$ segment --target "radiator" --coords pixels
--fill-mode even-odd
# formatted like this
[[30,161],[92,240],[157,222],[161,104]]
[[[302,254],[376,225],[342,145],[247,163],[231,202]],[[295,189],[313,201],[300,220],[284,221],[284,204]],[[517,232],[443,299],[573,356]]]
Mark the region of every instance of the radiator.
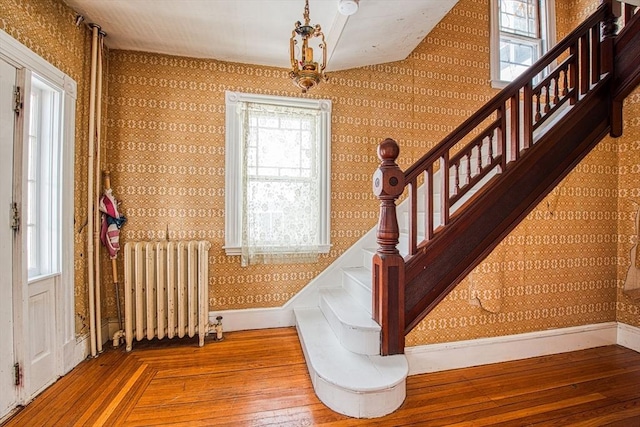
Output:
[[206,241],[164,241],[162,242],[127,242],[124,247],[125,337],[127,351],[131,351],[133,340],[193,337],[197,334],[199,338],[199,345],[203,346],[209,328],[208,311],[208,252],[211,244]]

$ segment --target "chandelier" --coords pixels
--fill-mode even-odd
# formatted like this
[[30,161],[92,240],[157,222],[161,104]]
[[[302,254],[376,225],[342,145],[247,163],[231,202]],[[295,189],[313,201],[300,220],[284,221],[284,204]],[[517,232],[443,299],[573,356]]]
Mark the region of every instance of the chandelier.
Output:
[[[290,53],[292,69],[289,74],[295,85],[302,89],[303,93],[315,86],[319,84],[321,80],[327,81],[328,79],[324,72],[326,67],[327,55],[327,49],[323,33],[319,24],[313,26],[310,24],[309,11],[309,0],[305,0],[304,19],[304,25],[299,21],[295,23],[295,27],[290,40]],[[321,66],[319,61],[314,61],[314,53],[313,48],[309,42],[316,38],[316,47],[321,50],[322,56]],[[301,49],[295,49],[301,39]]]

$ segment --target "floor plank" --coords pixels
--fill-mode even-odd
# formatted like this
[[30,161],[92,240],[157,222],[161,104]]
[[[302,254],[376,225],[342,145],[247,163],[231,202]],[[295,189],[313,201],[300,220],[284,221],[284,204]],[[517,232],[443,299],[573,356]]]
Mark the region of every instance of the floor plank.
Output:
[[413,376],[407,379],[407,398],[399,410],[385,417],[371,420],[352,419],[329,410],[315,396],[294,327],[268,330],[227,333],[223,342],[210,342],[200,349],[196,340],[167,340],[135,343],[133,352],[109,349],[99,357],[82,363],[5,423],[5,427],[22,426],[333,426],[339,427],[358,426],[606,426],[640,427],[640,354],[619,346],[610,346],[498,364]]

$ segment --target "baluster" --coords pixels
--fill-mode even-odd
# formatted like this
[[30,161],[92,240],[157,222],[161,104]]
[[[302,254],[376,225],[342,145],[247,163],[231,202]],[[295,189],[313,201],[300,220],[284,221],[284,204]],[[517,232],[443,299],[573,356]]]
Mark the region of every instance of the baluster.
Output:
[[563,69],[563,77],[564,75],[563,82],[563,87],[562,94],[563,98],[567,96],[568,92],[568,83],[569,85],[568,78],[568,65],[566,65]]
[[544,110],[545,114],[549,112],[551,108],[550,104],[551,102],[551,91],[550,89],[551,81],[550,81],[546,84],[545,89],[545,95],[546,97]]
[[589,71],[590,73],[589,58],[589,53],[590,49],[589,44],[589,39],[586,35],[579,38],[580,53],[579,56],[579,70],[580,94],[585,95],[589,90],[590,84]]
[[494,133],[487,135],[488,143],[488,152],[489,160],[488,164],[492,164],[494,161],[494,154],[493,145]]
[[511,114],[510,119],[510,125],[511,129],[510,134],[510,161],[514,161],[518,159],[520,154],[520,101],[519,92],[510,99]]
[[459,170],[460,160],[458,160],[454,165],[455,170],[454,174],[455,178],[455,184],[453,192],[453,195],[457,195],[459,193],[460,187]]
[[482,141],[481,141],[476,145],[477,149],[477,161],[476,174],[479,175],[482,171],[482,166],[483,168],[482,161]]
[[554,105],[557,105],[559,102],[559,74],[556,78],[555,76],[553,80],[554,88],[554,94],[553,101]]
[[591,84],[597,84],[601,77],[600,74],[601,65],[600,62],[600,42],[601,38],[600,29],[600,25],[597,25],[591,28],[591,53],[590,57],[591,61]]
[[520,149],[523,151],[528,149],[532,144],[532,135],[533,131],[532,127],[533,123],[532,122],[533,92],[530,81],[523,88],[523,134],[522,143]]
[[[405,267],[404,260],[398,251],[399,233],[395,201],[404,191],[404,174],[400,169],[396,162],[399,152],[399,145],[393,139],[386,139],[378,146],[378,156],[381,162],[373,177],[373,191],[380,201],[380,215],[378,224],[377,237],[378,249],[373,258],[373,281],[372,285],[373,301],[372,311],[374,320],[381,325],[381,355],[399,354],[404,352],[404,284]],[[412,218],[413,222],[418,219]]]
[[430,240],[434,235],[434,214],[435,210],[433,193],[434,195],[433,164],[430,164],[427,168],[425,172],[425,181],[424,185],[425,189],[425,205],[426,213],[425,217],[426,225],[426,230],[425,239]]
[[466,184],[469,185],[471,181],[471,151],[470,151],[466,154],[467,168],[467,177]]
[[569,62],[569,86],[573,90],[570,99],[570,105],[574,105],[578,100],[578,90],[576,87],[576,82],[578,82],[578,47],[576,42],[570,48],[570,55],[571,59]]
[[538,122],[541,118],[541,112],[540,114],[541,108],[541,104],[540,100],[541,94],[541,89],[540,91],[534,94],[536,98],[536,107],[535,122]]
[[633,16],[635,14],[635,10],[636,6],[626,3],[625,2],[624,9],[624,24],[626,25]]

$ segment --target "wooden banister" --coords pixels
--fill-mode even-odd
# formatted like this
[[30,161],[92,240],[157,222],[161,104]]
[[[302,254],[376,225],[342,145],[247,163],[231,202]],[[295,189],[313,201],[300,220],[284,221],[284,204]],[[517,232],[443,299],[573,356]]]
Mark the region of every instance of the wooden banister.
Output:
[[[382,327],[382,355],[404,352],[404,335],[427,314],[421,307],[432,307],[432,303],[415,305],[415,285],[410,300],[405,301],[405,286],[423,272],[426,259],[433,259],[433,255],[426,256],[430,242],[473,206],[473,202],[497,183],[505,172],[514,168],[567,111],[578,108],[585,100],[603,96],[602,85],[609,84],[614,66],[614,44],[617,18],[620,14],[620,3],[614,0],[603,0],[595,12],[532,66],[403,173],[395,162],[400,149],[395,141],[387,139],[380,144],[377,152],[382,163],[374,176],[374,192],[381,201],[378,235],[379,248],[373,260],[373,317]],[[408,191],[408,240],[407,255],[403,258],[398,250],[399,232],[395,202],[404,191],[405,185]],[[424,289],[421,293],[431,301],[439,301],[444,295],[433,295],[434,289]],[[448,292],[461,278],[455,274],[450,284],[439,286],[440,292]],[[488,251],[475,250],[469,252],[468,262],[479,262],[477,254]],[[421,201],[426,209],[423,222],[419,222],[418,205]],[[625,20],[636,19],[625,5]],[[612,136],[617,128],[612,125]]]

